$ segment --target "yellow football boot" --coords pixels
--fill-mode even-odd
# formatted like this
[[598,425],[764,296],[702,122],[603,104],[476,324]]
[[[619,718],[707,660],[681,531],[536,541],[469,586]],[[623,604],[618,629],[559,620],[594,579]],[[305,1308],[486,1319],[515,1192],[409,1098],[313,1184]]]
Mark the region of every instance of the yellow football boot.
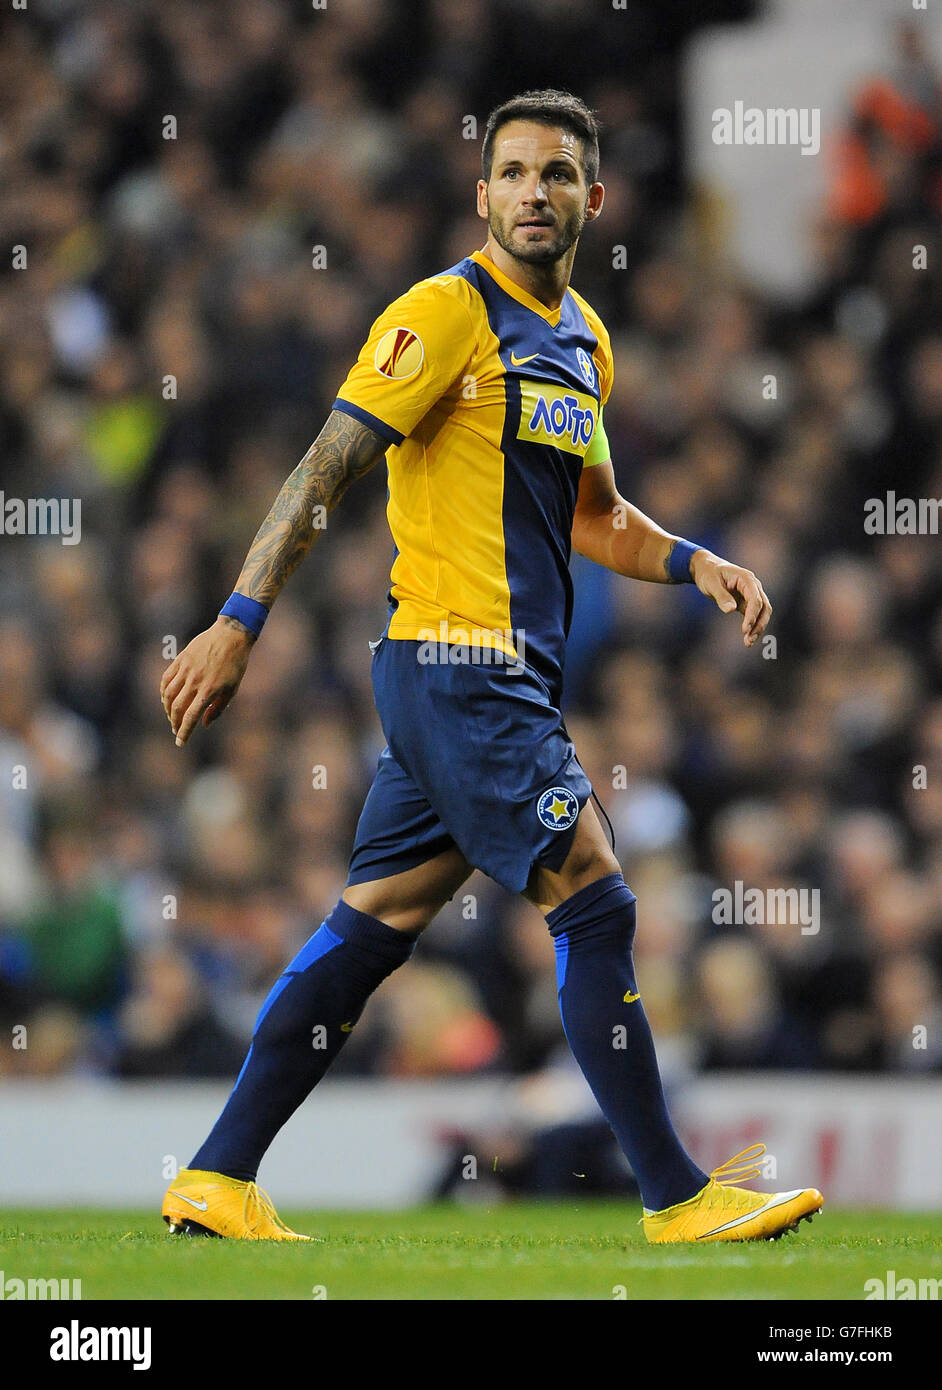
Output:
[[172,1234],[211,1236],[257,1240],[310,1240],[310,1237],[293,1232],[278,1217],[270,1197],[253,1182],[240,1181],[219,1173],[182,1169],[168,1189],[163,1200],[162,1215]]
[[823,1208],[823,1196],[815,1187],[774,1194],[758,1193],[730,1184],[758,1176],[760,1171],[756,1161],[765,1151],[765,1144],[757,1144],[735,1156],[712,1172],[709,1183],[691,1199],[657,1212],[644,1211],[642,1222],[648,1243],[665,1243],[713,1241],[773,1240],[795,1228],[801,1220],[809,1220]]

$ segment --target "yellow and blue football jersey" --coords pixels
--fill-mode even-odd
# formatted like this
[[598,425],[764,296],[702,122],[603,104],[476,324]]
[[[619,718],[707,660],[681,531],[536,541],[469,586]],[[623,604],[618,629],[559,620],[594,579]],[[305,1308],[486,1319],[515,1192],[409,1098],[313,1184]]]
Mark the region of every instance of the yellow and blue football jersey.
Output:
[[388,440],[388,518],[396,551],[391,573],[389,639],[438,640],[495,648],[515,658],[515,633],[525,635],[525,659],[556,691],[561,681],[564,644],[571,617],[570,538],[581,470],[610,457],[600,413],[612,387],[612,357],[608,333],[590,306],[570,288],[558,309],[552,311],[509,280],[483,252],[476,252],[448,271],[418,283],[381,313],[335,401],[335,408],[352,415]]

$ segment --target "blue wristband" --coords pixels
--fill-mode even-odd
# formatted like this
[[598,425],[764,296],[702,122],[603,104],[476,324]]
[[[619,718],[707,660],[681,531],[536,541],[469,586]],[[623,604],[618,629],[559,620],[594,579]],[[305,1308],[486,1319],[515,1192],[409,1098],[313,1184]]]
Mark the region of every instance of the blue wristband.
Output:
[[220,611],[219,616],[230,616],[236,619],[257,637],[260,633],[270,611],[261,603],[234,591]]
[[693,583],[690,571],[690,560],[695,552],[703,547],[685,540],[678,540],[670,552],[668,563],[668,569],[669,583]]

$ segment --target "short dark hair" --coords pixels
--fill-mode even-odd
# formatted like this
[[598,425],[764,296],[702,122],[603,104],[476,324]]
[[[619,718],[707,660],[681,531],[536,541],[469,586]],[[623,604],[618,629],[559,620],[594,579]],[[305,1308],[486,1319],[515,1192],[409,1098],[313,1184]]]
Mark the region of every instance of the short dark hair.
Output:
[[599,123],[595,114],[581,99],[566,91],[556,89],[529,90],[499,105],[489,115],[482,145],[482,169],[485,182],[490,180],[492,165],[494,140],[501,127],[514,120],[528,120],[554,127],[562,127],[577,136],[582,142],[582,165],[587,184],[591,185],[597,180],[599,168]]

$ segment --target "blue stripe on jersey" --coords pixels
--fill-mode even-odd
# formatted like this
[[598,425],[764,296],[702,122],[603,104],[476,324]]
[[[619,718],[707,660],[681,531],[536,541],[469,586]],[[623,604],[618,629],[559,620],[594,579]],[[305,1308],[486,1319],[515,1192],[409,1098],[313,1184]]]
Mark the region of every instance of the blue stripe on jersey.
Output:
[[569,567],[571,530],[582,460],[557,448],[523,441],[516,438],[520,417],[520,383],[517,377],[506,378],[506,414],[502,448],[504,455],[504,479],[502,519],[512,630],[525,632],[526,662],[547,682],[555,705],[560,701],[565,640],[572,615],[573,589]]
[[566,295],[556,327],[505,292],[481,266],[471,260],[454,269],[472,283],[484,300],[490,326],[500,341],[499,353],[505,369],[505,420],[501,446],[504,457],[504,483],[502,521],[512,628],[525,633],[526,661],[547,683],[555,703],[560,699],[565,645],[572,614],[573,592],[569,566],[572,524],[582,467],[582,457],[558,447],[519,439],[522,381],[542,382],[599,397],[597,375],[593,367],[591,384],[579,368],[579,348],[590,358],[598,345],[572,295]]

